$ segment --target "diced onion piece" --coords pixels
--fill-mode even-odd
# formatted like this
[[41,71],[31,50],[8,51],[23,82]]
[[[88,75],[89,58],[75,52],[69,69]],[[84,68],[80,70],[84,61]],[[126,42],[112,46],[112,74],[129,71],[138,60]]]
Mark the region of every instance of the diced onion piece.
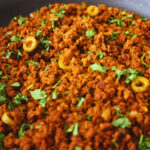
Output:
[[147,78],[141,76],[137,77],[131,84],[131,87],[134,92],[142,92],[146,91],[148,86],[149,86],[149,80]]
[[106,109],[105,109],[101,116],[105,121],[108,121],[110,119],[111,113],[110,109],[108,108]]
[[15,124],[15,122],[10,118],[6,112],[2,115],[1,119],[2,121],[3,122],[8,125],[10,126],[14,126]]
[[58,63],[59,67],[60,68],[66,70],[70,70],[72,68],[69,66],[64,65],[64,59],[62,55],[59,57]]
[[24,51],[28,52],[32,52],[35,48],[36,50],[36,48],[38,44],[37,40],[32,36],[28,36],[23,43],[23,47]]
[[98,15],[99,14],[99,10],[97,6],[93,5],[90,5],[87,9],[87,11],[88,15],[93,16],[93,17]]

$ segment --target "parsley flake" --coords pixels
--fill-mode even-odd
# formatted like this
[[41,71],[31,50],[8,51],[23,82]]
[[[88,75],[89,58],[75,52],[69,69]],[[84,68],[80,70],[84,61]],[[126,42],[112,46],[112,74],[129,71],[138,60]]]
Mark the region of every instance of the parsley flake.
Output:
[[22,137],[27,133],[25,132],[29,129],[33,130],[31,129],[33,129],[33,125],[27,124],[22,124],[20,128],[18,134],[20,139]]
[[60,84],[61,80],[58,80],[57,83],[52,86],[52,89],[54,89]]
[[150,139],[146,138],[145,137],[143,134],[141,134],[139,142],[138,147],[139,150],[149,150],[150,148]]
[[78,129],[78,123],[76,123],[72,125],[67,131],[67,133],[68,133],[72,132],[74,136],[77,136],[79,134]]
[[85,98],[81,97],[78,97],[77,100],[79,101],[76,107],[79,108],[83,105]]
[[104,73],[104,75],[107,71],[107,68],[106,67],[99,64],[94,63],[96,64],[91,65],[91,69],[94,71],[99,71],[100,73]]
[[13,87],[20,87],[20,83],[18,82],[14,82],[14,83],[10,85]]
[[96,35],[96,31],[94,30],[90,30],[89,28],[86,32],[86,37],[94,37]]
[[41,89],[35,89],[34,91],[30,91],[31,96],[36,100],[38,100],[45,99],[47,96],[46,92],[43,90],[42,92]]

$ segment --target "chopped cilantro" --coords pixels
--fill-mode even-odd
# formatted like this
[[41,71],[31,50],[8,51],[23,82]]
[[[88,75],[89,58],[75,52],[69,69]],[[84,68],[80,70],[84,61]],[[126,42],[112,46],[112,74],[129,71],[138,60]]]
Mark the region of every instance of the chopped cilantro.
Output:
[[21,41],[21,39],[19,35],[15,35],[13,36],[12,36],[10,40],[12,41],[10,42],[17,42]]
[[8,109],[12,111],[15,107],[16,107],[14,103],[11,102],[13,101],[7,101],[7,105]]
[[10,85],[13,87],[20,87],[20,83],[18,82],[14,82],[14,83]]
[[62,8],[61,7],[59,11],[56,15],[58,16],[56,17],[63,18],[63,15],[67,12]]
[[97,56],[100,60],[103,59],[103,53],[101,52],[97,52],[96,54]]
[[60,84],[61,80],[59,80],[56,82],[57,83],[53,85],[52,88],[53,89],[54,89]]
[[77,100],[79,101],[76,107],[79,108],[83,105],[85,98],[81,97],[78,97]]
[[11,55],[12,54],[15,52],[11,51],[8,50],[8,52],[5,57],[7,59],[9,59]]
[[22,24],[25,24],[27,20],[23,17],[21,16],[19,16],[18,23],[21,27]]
[[115,36],[119,33],[116,32],[113,32],[109,39],[106,41],[109,42],[114,40],[118,37]]
[[46,20],[42,20],[41,25],[42,28],[45,24],[47,24]]
[[49,43],[50,45],[51,43],[51,41],[46,39],[46,37],[44,36],[40,39],[40,43],[43,47],[44,45],[45,50],[42,51],[42,55],[43,54],[47,53],[50,47]]
[[130,67],[127,71],[127,74],[130,74],[125,81],[128,85],[130,82],[135,80],[139,75],[143,75],[145,73],[141,72],[137,72],[139,71],[135,69],[130,69]]
[[50,68],[51,69],[50,67],[46,67],[43,71],[43,72],[47,72]]
[[123,129],[127,127],[131,124],[130,120],[126,117],[123,117],[119,118],[111,123],[113,126],[122,128]]
[[33,130],[31,129],[33,129],[33,125],[27,124],[22,124],[20,128],[18,134],[20,139],[22,137],[27,133],[25,132],[29,129]]
[[45,107],[49,100],[49,98],[45,99],[47,96],[46,92],[45,91],[41,91],[41,89],[37,89],[33,91],[30,91],[32,97],[36,100],[40,100],[39,103],[42,107]]
[[37,31],[36,32],[36,36],[40,36],[42,32],[39,30]]
[[107,68],[106,67],[99,64],[94,63],[96,64],[91,65],[91,69],[94,71],[99,71],[100,73],[104,73],[104,75],[107,71]]
[[113,142],[115,147],[118,148],[119,146],[117,143],[115,138],[113,138],[112,141]]
[[3,71],[1,69],[0,72],[0,76],[3,75]]
[[129,31],[125,31],[125,32],[123,33],[127,35],[131,33]]
[[89,114],[86,118],[87,121],[91,121],[92,120],[92,116],[89,116]]
[[94,52],[92,51],[87,51],[87,53],[88,55]]
[[138,146],[138,150],[150,150],[150,139],[146,138],[145,137],[143,134],[141,134]]
[[108,21],[108,23],[116,24],[117,25],[123,27],[124,25],[124,23],[122,19],[114,19],[112,16]]
[[146,18],[142,16],[141,15],[141,19],[144,21],[147,21],[149,19],[147,18]]
[[77,136],[79,134],[78,129],[78,123],[76,123],[72,125],[67,131],[68,133],[72,132],[74,136]]
[[51,12],[52,14],[56,14],[56,10],[54,9],[52,9]]
[[20,58],[22,55],[21,51],[19,50],[18,49],[17,55],[17,59],[21,59]]
[[0,148],[3,148],[3,143],[6,136],[4,135],[6,134],[0,133]]
[[37,68],[39,64],[38,62],[34,62],[33,60],[29,60],[31,61],[26,61],[26,63],[28,66],[30,62],[31,63],[33,64],[35,68]]
[[59,91],[55,89],[52,93],[52,97],[55,101],[57,98],[57,96],[61,93]]
[[77,147],[76,145],[75,150],[82,150],[82,147],[78,146]]
[[13,20],[15,20],[15,21],[19,18],[15,16],[14,18],[13,16]]
[[12,76],[7,75],[9,76],[2,76],[1,79],[7,79],[11,77]]
[[117,80],[120,80],[121,76],[122,76],[127,74],[125,69],[124,71],[119,70],[115,65],[114,67],[113,65],[112,70],[116,72],[115,73],[117,76]]
[[124,115],[120,113],[119,112],[120,108],[118,107],[113,108],[117,111],[116,112],[117,117],[123,117]]
[[65,95],[68,95],[70,92],[70,90],[67,90],[65,93]]
[[21,95],[21,93],[19,93],[19,95],[18,93],[16,97],[14,97],[14,104],[19,105],[23,103],[24,102],[28,102],[28,96],[26,95]]
[[43,90],[42,92],[41,89],[35,89],[34,91],[30,91],[31,96],[36,100],[38,100],[45,99],[47,96],[46,92]]
[[49,98],[45,99],[41,99],[39,102],[39,104],[43,107],[45,107],[48,102],[49,102]]
[[12,31],[7,31],[9,32],[4,33],[8,35],[12,34]]
[[32,84],[25,89],[29,90],[34,87],[34,84]]
[[50,18],[50,19],[52,22],[52,30],[55,31],[55,27],[59,26],[57,24],[58,19],[54,18]]
[[94,30],[90,30],[89,28],[86,32],[86,37],[94,37],[96,35],[96,31]]
[[1,83],[0,81],[0,103],[5,103],[6,101],[6,83]]
[[11,68],[10,64],[6,64],[8,71],[12,70],[11,69]]
[[113,65],[112,70],[116,72],[115,73],[117,76],[117,80],[121,80],[119,79],[124,75],[130,75],[126,78],[125,82],[128,84],[132,81],[133,81],[138,77],[136,76],[143,75],[143,73],[141,72],[139,72],[135,69],[131,69],[129,68],[128,70],[124,70],[122,71],[116,68],[118,67],[114,66]]
[[57,60],[54,60],[51,62],[52,64],[57,63]]
[[149,66],[145,63],[144,59],[146,54],[146,53],[144,53],[141,58],[142,62],[142,66],[143,65],[147,67]]

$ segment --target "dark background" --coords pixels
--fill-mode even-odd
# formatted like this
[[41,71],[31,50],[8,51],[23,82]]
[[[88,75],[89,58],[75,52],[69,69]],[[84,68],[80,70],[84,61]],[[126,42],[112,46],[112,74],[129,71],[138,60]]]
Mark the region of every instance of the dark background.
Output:
[[69,3],[73,2],[80,3],[84,1],[84,2],[88,2],[88,4],[98,4],[102,3],[107,5],[110,6],[129,10],[138,13],[143,16],[148,17],[150,18],[150,0],[0,0],[0,26],[4,26],[8,25],[9,21],[15,16],[21,15],[24,16],[28,16],[28,14],[36,9],[39,9],[41,6],[50,4],[58,2],[61,3]]

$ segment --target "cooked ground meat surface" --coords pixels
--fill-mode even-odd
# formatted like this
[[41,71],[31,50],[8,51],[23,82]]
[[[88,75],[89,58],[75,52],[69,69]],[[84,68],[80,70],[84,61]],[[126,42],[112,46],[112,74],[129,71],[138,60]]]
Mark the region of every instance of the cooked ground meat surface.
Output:
[[52,5],[42,7],[40,10],[36,10],[27,17],[18,16],[13,18],[8,26],[0,29],[0,128],[0,149],[5,150],[150,150],[150,70],[150,20],[137,14],[116,8],[108,7],[102,4],[95,6],[89,6],[85,3],[80,4],[61,4],[57,3]]

